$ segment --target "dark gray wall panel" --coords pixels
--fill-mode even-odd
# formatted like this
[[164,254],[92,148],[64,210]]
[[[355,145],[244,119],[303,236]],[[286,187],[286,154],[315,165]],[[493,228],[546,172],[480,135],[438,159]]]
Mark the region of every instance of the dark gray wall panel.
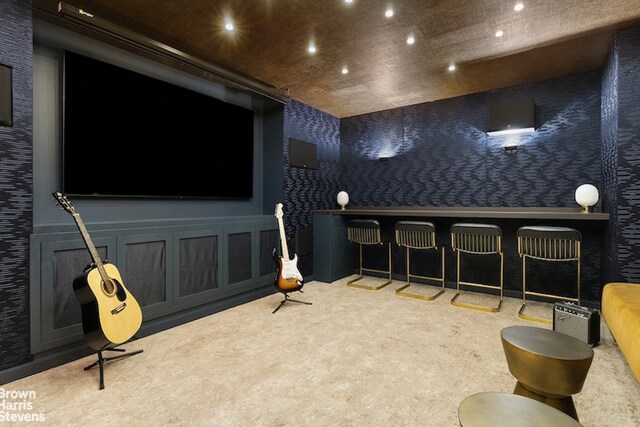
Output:
[[191,295],[208,290],[214,289],[218,287],[218,236],[205,236],[207,237],[189,238],[180,240],[180,252],[179,257],[180,261],[179,280],[180,297]]
[[149,242],[130,244],[126,244],[126,269],[124,273],[120,271],[125,281],[124,285],[132,294],[136,299],[141,307],[149,306],[167,301],[166,291],[166,264],[167,260],[166,249],[166,244],[163,240],[154,242]]
[[[84,270],[92,261],[88,250],[84,249],[77,249],[73,250],[67,250],[57,251],[53,254],[54,280],[53,286],[54,290],[54,305],[53,307],[54,329],[58,329],[83,322],[82,321],[81,314],[81,308],[75,295],[73,284],[74,279],[82,274]],[[107,259],[107,251],[105,247],[95,247],[102,260]]]
[[250,279],[252,275],[252,258],[251,233],[234,233],[228,235],[228,245],[227,249],[228,253],[228,283],[231,284],[242,282]]
[[0,297],[0,370],[21,364],[31,359],[29,348],[30,341],[29,306],[29,238],[32,227],[32,166],[33,158],[32,103],[32,16],[30,0],[0,0],[0,63],[12,67],[13,97],[13,127],[0,126],[0,212]]
[[274,277],[277,270],[276,265],[272,257],[272,252],[274,248],[279,253],[279,232],[278,230],[264,230],[259,232],[260,246],[259,271],[259,275],[263,276],[267,274],[274,273]]

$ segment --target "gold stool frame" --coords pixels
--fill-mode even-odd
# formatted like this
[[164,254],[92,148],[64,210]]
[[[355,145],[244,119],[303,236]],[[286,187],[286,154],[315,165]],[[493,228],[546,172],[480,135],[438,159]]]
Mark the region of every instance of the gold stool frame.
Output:
[[[380,225],[376,220],[359,219],[361,220],[348,220],[347,231],[348,240],[359,244],[359,276],[347,282],[348,286],[356,288],[375,291],[383,288],[392,283],[392,269],[391,246],[390,242],[386,242],[388,249],[388,270],[380,270],[363,267],[363,262],[362,251],[363,245],[381,245],[386,243],[382,241]],[[359,283],[355,283],[365,278],[362,272],[372,272],[388,274],[388,280],[380,285],[375,286]]]
[[[523,319],[549,325],[552,324],[552,320],[528,315],[524,313],[526,306],[526,296],[530,295],[557,300],[570,301],[580,304],[580,277],[581,235],[576,229],[561,227],[533,226],[525,226],[519,228],[517,232],[518,253],[522,260],[522,289],[523,303],[519,311],[518,316]],[[577,269],[577,298],[529,291],[526,290],[526,258],[555,262],[567,262],[576,261]]]
[[[452,224],[451,231],[451,239],[452,249],[456,254],[456,293],[451,300],[451,305],[475,310],[495,313],[500,311],[501,305],[503,300],[504,264],[504,255],[502,249],[502,234],[501,230],[497,225],[464,223]],[[479,255],[497,254],[500,258],[500,277],[498,285],[460,281],[461,265],[460,255],[462,252]],[[456,301],[461,292],[460,285],[489,289],[499,290],[499,302],[497,307],[490,307],[466,303],[461,303]]]
[[[395,291],[396,295],[404,297],[430,301],[434,300],[445,292],[445,272],[444,245],[436,245],[435,228],[433,224],[428,222],[408,221],[400,221],[396,223],[395,232],[395,240],[398,245],[406,247],[406,284]],[[435,249],[436,251],[440,250],[441,256],[441,277],[434,277],[411,274],[410,265],[410,249],[423,250]],[[442,289],[433,295],[429,296],[403,291],[413,285],[418,285],[411,282],[411,278],[417,278],[441,282]]]

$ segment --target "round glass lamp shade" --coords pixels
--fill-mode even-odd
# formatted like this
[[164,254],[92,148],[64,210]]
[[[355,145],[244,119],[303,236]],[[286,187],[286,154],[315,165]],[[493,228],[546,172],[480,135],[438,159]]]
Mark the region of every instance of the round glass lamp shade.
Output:
[[348,193],[344,191],[340,191],[337,195],[337,203],[342,206],[342,210],[344,210],[349,201],[349,197]]
[[575,194],[575,199],[578,204],[583,207],[583,212],[593,212],[593,206],[598,202],[599,198],[599,193],[596,187],[590,184],[583,184],[576,189]]

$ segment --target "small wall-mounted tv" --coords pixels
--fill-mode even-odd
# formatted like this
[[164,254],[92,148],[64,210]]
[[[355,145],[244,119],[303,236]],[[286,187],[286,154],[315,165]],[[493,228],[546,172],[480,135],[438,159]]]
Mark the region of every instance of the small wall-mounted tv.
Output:
[[290,167],[294,167],[308,169],[317,169],[317,146],[314,144],[290,138],[289,141],[289,160],[288,162]]
[[62,189],[66,195],[82,196],[176,198],[210,198],[243,199],[252,198],[254,120],[253,111],[182,87],[66,50],[64,57],[64,103]]

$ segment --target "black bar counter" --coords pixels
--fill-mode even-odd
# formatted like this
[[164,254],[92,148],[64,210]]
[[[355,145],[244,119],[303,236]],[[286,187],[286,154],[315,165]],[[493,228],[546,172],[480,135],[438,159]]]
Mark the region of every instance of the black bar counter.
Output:
[[[424,207],[416,206],[394,207],[356,207],[343,209],[313,211],[313,280],[330,283],[357,272],[357,245],[348,241],[346,230],[348,220],[358,218],[378,220],[389,238],[393,240],[393,229],[397,221],[405,220],[433,222],[436,227],[438,241],[450,249],[450,226],[457,222],[466,222],[496,224],[502,229],[505,261],[505,296],[521,297],[521,260],[518,255],[516,234],[518,227],[538,225],[570,227],[578,230],[582,236],[581,284],[583,299],[594,307],[600,302],[602,285],[601,261],[605,255],[604,234],[610,214],[601,212],[583,213],[581,207]],[[556,272],[563,268],[571,273],[571,266],[561,266],[554,262],[554,265],[544,265],[535,268],[549,276],[540,276],[541,289],[549,293],[562,295],[566,283],[572,283],[570,278],[555,280]],[[402,249],[392,241],[393,275],[398,284],[405,280],[405,255]],[[449,249],[445,254],[446,287],[455,287],[455,268],[453,252]],[[367,248],[371,253],[366,256],[371,268],[386,268],[386,257],[375,253],[376,248]],[[488,259],[478,263],[478,268],[469,268],[471,274],[486,274],[482,270],[496,270],[489,266],[492,261]],[[422,264],[428,269],[424,262],[416,260],[416,269]],[[576,288],[567,286],[568,293]]]
[[478,218],[517,219],[568,220],[591,221],[608,221],[610,214],[601,212],[583,213],[580,207],[571,208],[543,207],[354,207],[341,210],[315,210],[314,214],[322,215],[389,216],[418,217]]

